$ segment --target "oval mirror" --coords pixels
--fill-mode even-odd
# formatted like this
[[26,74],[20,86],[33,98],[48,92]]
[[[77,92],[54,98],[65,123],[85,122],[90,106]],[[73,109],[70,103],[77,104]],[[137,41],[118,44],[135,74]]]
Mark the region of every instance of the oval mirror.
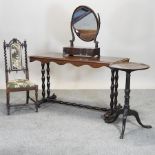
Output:
[[[66,56],[79,56],[90,57],[94,57],[99,58],[100,56],[100,49],[98,46],[99,42],[96,40],[99,32],[100,26],[100,18],[99,14],[96,15],[94,11],[90,8],[86,6],[78,6],[74,11],[72,15],[71,22],[71,28],[72,38],[70,41],[70,47],[63,47],[63,55]],[[95,45],[95,47],[75,47],[74,44],[75,38],[75,34],[82,40],[87,42],[94,41]]]
[[71,23],[74,30],[77,36],[84,41],[89,41],[87,42],[94,40],[95,40],[99,30],[98,21],[98,19],[96,15],[92,9],[86,6],[78,6],[80,7],[76,8],[74,12],[73,11],[72,19]]

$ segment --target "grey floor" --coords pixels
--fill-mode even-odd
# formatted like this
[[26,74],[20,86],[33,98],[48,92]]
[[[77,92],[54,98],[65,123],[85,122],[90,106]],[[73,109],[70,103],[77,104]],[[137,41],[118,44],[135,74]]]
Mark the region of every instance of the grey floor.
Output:
[[[33,103],[26,107],[16,108],[12,108],[10,117],[6,115],[5,98],[5,91],[1,89],[0,94],[0,155],[155,155],[155,94],[155,90],[133,90],[131,93],[131,108],[139,111],[142,122],[147,124],[151,124],[154,128],[150,129],[145,129],[139,126],[133,117],[128,117],[128,119],[125,134],[125,139],[121,140],[119,138],[121,130],[121,116],[114,124],[105,124],[101,117],[104,113],[96,111],[56,104],[45,104],[41,106],[38,113],[34,112],[34,108]],[[75,101],[78,103],[107,107],[110,100],[108,90],[55,90],[55,91],[59,98],[68,101]],[[15,93],[11,95],[11,101],[17,104],[25,101],[25,93]],[[123,91],[120,91],[118,99],[121,104],[123,101],[124,95]]]

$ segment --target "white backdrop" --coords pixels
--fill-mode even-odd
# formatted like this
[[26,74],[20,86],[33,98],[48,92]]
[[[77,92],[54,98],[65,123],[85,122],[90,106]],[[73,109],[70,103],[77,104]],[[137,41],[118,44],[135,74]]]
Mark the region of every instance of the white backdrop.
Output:
[[[69,40],[71,39],[70,26],[70,21],[72,13],[77,6],[82,5],[86,5],[94,9],[94,11],[99,13],[101,17],[101,27],[98,38],[99,44],[101,48],[101,55],[105,56],[128,57],[133,61],[145,63],[151,66],[150,70],[136,72],[132,74],[132,82],[131,87],[137,89],[155,89],[155,63],[154,59],[155,47],[155,0],[90,0],[80,1],[70,0],[66,1],[58,0],[0,0],[0,49],[1,53],[0,58],[0,88],[5,88],[5,82],[3,50],[2,46],[3,40],[9,41],[14,37],[15,37],[22,41],[22,40],[26,39],[28,44],[28,49],[29,55],[42,53],[45,52],[62,52],[63,46],[69,45]],[[51,86],[55,89],[107,89],[110,85],[110,71],[105,68],[93,69],[88,66],[76,67],[69,64],[62,66],[51,63]],[[29,63],[30,77],[34,82],[38,83],[41,89],[41,84],[40,63],[36,62]],[[121,72],[119,82],[119,87],[124,89],[125,74]],[[75,44],[84,44],[79,40],[77,40]]]

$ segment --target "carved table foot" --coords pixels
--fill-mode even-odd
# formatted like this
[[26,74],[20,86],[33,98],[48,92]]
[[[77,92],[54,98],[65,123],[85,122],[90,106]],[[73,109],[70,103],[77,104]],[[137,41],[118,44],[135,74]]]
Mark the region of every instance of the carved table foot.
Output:
[[139,116],[138,112],[134,110],[129,110],[128,115],[130,116],[134,116],[139,124],[144,128],[152,128],[152,126],[150,125],[146,125],[142,124],[142,123]]
[[128,109],[124,109],[123,112],[124,110],[123,114],[123,118],[122,131],[120,137],[120,139],[123,139],[124,135],[126,122],[127,116],[134,116],[139,124],[144,128],[147,128],[148,129],[153,127],[150,125],[146,125],[142,124],[141,120],[140,120],[138,112],[134,110]]
[[117,105],[115,109],[113,109],[113,113],[111,109],[106,112],[102,117],[106,123],[111,123],[115,121],[116,121],[116,120],[121,113],[122,115],[122,112],[123,110],[121,105],[119,103],[118,107]]
[[46,97],[48,98],[42,98],[42,99],[38,101],[38,106],[40,109],[40,105],[47,102],[51,102],[55,100],[56,100],[57,97],[53,92],[52,96]]
[[54,100],[58,97],[55,95],[55,93],[52,94],[54,95],[47,97],[47,102],[53,100]]

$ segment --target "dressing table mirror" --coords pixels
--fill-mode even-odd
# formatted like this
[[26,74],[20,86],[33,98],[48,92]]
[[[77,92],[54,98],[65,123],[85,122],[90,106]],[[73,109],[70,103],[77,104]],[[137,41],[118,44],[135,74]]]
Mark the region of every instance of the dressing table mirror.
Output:
[[[94,57],[99,58],[100,56],[100,49],[98,46],[97,36],[99,32],[100,26],[100,18],[99,14],[96,15],[94,11],[90,8],[86,6],[78,6],[74,11],[71,20],[71,28],[72,38],[70,41],[70,47],[64,47],[63,50],[63,55],[66,56],[79,56]],[[95,47],[86,48],[84,47],[75,47],[74,45],[75,37],[75,33],[76,35],[76,36],[80,38],[82,41],[89,42],[93,41],[95,45]]]

